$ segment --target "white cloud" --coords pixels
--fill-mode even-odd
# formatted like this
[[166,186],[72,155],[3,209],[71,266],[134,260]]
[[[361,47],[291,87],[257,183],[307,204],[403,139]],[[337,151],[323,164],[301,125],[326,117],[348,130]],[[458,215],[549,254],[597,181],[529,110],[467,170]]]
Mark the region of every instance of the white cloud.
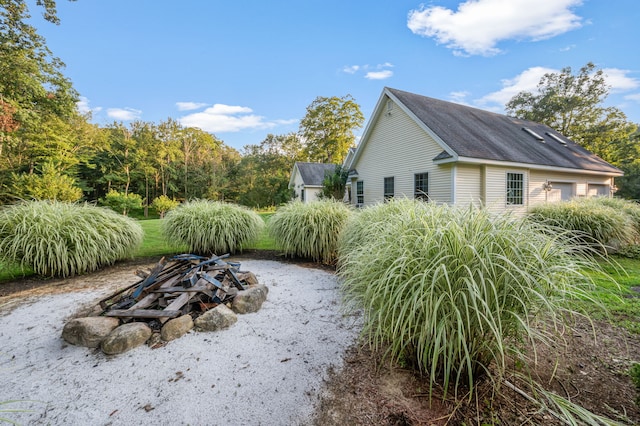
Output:
[[353,65],[351,66],[345,66],[343,69],[344,72],[350,74],[355,74],[360,68],[360,66],[358,65]]
[[612,68],[604,68],[602,70],[605,76],[606,83],[611,86],[611,92],[622,92],[636,89],[636,88],[640,87],[640,81],[627,75],[631,71],[622,69]]
[[365,72],[364,78],[371,80],[381,80],[389,78],[393,76],[393,72],[387,68],[393,68],[394,66],[391,62],[387,62],[373,66],[368,64],[364,65],[357,65],[345,66],[342,71],[349,74],[355,74],[359,71]]
[[114,119],[124,121],[131,121],[140,118],[142,111],[135,109],[126,107],[128,108],[107,108],[107,116]]
[[387,79],[393,76],[393,71],[389,70],[383,70],[381,71],[375,71],[367,72],[365,76],[365,78],[372,80],[382,80]]
[[450,99],[452,102],[464,105],[469,105],[466,99],[470,94],[470,92],[466,91],[454,91],[456,92],[451,92],[449,95]]
[[478,104],[484,105],[488,103],[496,103],[503,106],[515,95],[522,91],[527,91],[531,92],[535,91],[540,80],[546,73],[558,73],[560,70],[542,67],[532,67],[527,69],[512,79],[505,79],[501,82],[503,87],[498,91],[486,95],[477,101]]
[[640,93],[634,93],[636,94],[632,94],[624,96],[624,99],[633,101],[640,102]]
[[88,98],[81,96],[80,95],[78,103],[76,101],[76,106],[79,112],[82,114],[92,113],[96,113],[102,110],[102,107],[97,107],[91,108],[89,104],[90,104]]
[[207,105],[206,103],[186,102],[176,102],[176,105],[179,111],[186,111],[195,110],[203,107]]
[[529,39],[535,41],[549,38],[580,27],[582,23],[582,18],[574,14],[571,9],[581,5],[584,0],[468,0],[460,4],[456,11],[439,6],[423,7],[409,12],[407,25],[413,33],[434,39],[439,43],[453,49],[455,54],[481,55],[490,56],[501,52],[496,46],[499,41],[510,39]]
[[247,129],[265,129],[297,122],[297,120],[287,120],[265,121],[263,116],[252,114],[253,110],[247,107],[226,105],[222,104],[215,104],[203,111],[187,115],[182,117],[178,120],[182,125],[190,127],[196,127],[208,132],[214,133],[229,132],[236,132]]

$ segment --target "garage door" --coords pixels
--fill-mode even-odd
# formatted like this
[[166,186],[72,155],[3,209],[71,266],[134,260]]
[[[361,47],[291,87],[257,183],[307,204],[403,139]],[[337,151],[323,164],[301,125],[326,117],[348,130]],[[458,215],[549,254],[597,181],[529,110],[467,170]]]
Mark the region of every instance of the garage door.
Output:
[[552,189],[549,191],[547,199],[549,201],[559,201],[568,200],[575,196],[575,183],[559,182],[550,182]]
[[588,184],[588,195],[589,197],[594,196],[609,196],[609,189],[610,191],[609,185],[601,184]]

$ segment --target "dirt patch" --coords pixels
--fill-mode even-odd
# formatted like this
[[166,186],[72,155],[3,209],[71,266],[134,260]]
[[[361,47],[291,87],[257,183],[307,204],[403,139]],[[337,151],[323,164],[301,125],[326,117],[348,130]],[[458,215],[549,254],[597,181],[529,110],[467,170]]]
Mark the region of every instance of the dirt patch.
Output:
[[[343,369],[339,371],[331,371],[315,417],[315,425],[442,425],[446,424],[559,425],[564,424],[514,390],[503,385],[501,395],[492,396],[489,383],[479,385],[479,400],[458,404],[451,398],[444,398],[437,388],[429,404],[428,379],[382,360],[381,355],[361,346],[353,346],[347,352]],[[575,325],[576,333],[568,334],[557,345],[557,355],[546,350],[538,351],[538,362],[531,372],[545,388],[595,413],[626,424],[640,424],[640,408],[634,403],[637,393],[627,371],[633,362],[640,362],[640,337],[605,322],[596,322],[593,327],[584,319]],[[520,390],[531,396],[532,392],[525,383],[509,378]]]

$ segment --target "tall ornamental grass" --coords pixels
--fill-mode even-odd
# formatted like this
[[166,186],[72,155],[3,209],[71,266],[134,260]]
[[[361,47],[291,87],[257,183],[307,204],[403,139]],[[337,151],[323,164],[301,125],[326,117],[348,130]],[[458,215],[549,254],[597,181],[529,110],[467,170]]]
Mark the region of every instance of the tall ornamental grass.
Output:
[[96,270],[102,266],[112,264],[117,260],[129,257],[142,242],[143,232],[138,223],[111,210],[88,204],[77,204],[53,201],[28,201],[0,208],[0,260],[9,263],[13,262],[29,266],[39,275],[67,277]]
[[333,200],[322,200],[306,203],[295,201],[291,202],[279,208],[269,221],[269,233],[274,239],[276,244],[286,255],[307,258],[327,264],[335,262],[337,255],[338,238],[352,212],[350,208],[342,202]]
[[554,327],[539,331],[531,325],[534,317],[542,314],[554,324],[561,320],[567,298],[587,297],[583,289],[592,282],[581,272],[585,266],[593,266],[586,256],[575,257],[568,254],[576,251],[567,245],[570,238],[560,232],[551,232],[542,225],[506,216],[491,216],[487,211],[470,208],[464,209],[405,200],[371,207],[353,218],[344,235],[339,262],[339,273],[346,306],[354,310],[362,309],[364,316],[363,335],[375,349],[387,347],[386,355],[396,362],[405,361],[431,376],[431,386],[440,382],[446,394],[452,387],[456,392],[463,384],[472,395],[477,378],[488,377],[497,388],[505,373],[508,355],[520,356],[527,362],[526,356],[518,350],[518,341],[547,342]]
[[[553,203],[545,203],[532,208],[528,217],[533,222],[548,224],[573,232],[579,237],[582,244],[593,246],[599,246],[602,250],[612,246],[619,247],[632,243],[637,237],[638,233],[633,216],[614,201],[603,197],[593,197]],[[636,212],[630,205],[629,211]]]
[[184,203],[169,212],[163,220],[161,228],[164,236],[170,243],[186,245],[190,252],[202,255],[232,253],[241,251],[243,247],[257,240],[264,226],[264,222],[260,216],[252,210],[238,205],[220,202],[204,200],[197,200]]

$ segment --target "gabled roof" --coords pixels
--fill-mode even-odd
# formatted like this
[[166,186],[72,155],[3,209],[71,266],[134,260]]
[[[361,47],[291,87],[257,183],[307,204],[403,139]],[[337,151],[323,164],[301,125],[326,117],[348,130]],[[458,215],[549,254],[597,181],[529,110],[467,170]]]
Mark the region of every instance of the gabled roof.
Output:
[[[375,120],[384,108],[383,101],[387,96],[397,104],[440,144],[443,150],[433,161],[440,162],[477,162],[482,161],[493,162],[518,163],[527,165],[595,172],[613,175],[622,175],[621,171],[562,135],[546,125],[526,120],[522,120],[483,110],[390,88],[385,88],[377,105],[371,120]],[[367,128],[362,141],[367,142]]]
[[[322,186],[323,181],[327,172],[331,173],[335,171],[336,165],[334,164],[314,163],[302,162],[296,162],[294,166],[294,173],[296,167],[299,172],[305,186]],[[293,173],[292,178],[293,180]]]

